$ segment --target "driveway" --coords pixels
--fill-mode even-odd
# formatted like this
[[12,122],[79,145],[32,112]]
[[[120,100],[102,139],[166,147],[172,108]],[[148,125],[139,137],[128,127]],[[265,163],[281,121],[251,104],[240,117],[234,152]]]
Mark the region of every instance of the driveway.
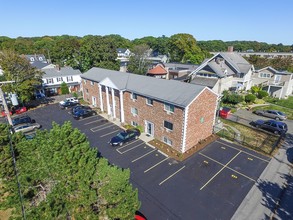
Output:
[[[270,118],[265,117],[254,114],[250,111],[245,110],[241,109],[231,115],[230,117],[237,116],[239,117],[238,120],[242,121],[240,122],[247,125],[249,125],[249,122],[254,121],[258,119],[269,120]],[[288,126],[288,133],[293,134],[293,120],[286,120],[284,121]],[[241,120],[242,119],[241,118],[244,119],[246,120]],[[236,119],[237,121],[237,118],[235,118]]]
[[179,162],[162,154],[156,149],[149,146],[141,140],[134,140],[120,147],[113,147],[108,144],[109,139],[123,129],[99,115],[75,121],[69,111],[59,109],[58,105],[54,104],[28,112],[28,114],[44,127],[41,129],[51,129],[52,120],[60,124],[66,121],[71,121],[73,126],[79,129],[86,134],[92,147],[97,147],[101,155],[109,160],[109,162],[123,168],[129,168],[131,172],[131,176],[130,180],[134,187],[138,189],[141,206],[140,210],[149,219],[165,219],[174,220],[182,219],[186,220],[201,219],[230,219],[246,195],[255,184],[271,159],[235,144],[222,140],[221,139],[209,145],[183,162]]

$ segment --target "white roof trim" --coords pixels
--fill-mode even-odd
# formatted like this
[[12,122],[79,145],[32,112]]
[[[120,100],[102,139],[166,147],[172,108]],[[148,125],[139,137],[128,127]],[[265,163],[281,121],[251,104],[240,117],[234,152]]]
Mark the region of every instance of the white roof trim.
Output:
[[115,84],[107,77],[98,83],[101,85],[102,85],[112,88],[119,90]]

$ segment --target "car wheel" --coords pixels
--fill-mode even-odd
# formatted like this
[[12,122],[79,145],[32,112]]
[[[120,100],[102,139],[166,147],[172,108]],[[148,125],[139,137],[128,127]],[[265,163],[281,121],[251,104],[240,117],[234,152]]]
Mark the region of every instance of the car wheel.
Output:
[[257,128],[260,128],[260,126],[258,125],[254,126]]
[[68,109],[68,107],[65,107],[65,109]]
[[120,141],[119,146],[122,146],[123,144],[123,142],[121,142]]
[[78,117],[81,119],[83,119],[83,116]]
[[274,131],[274,134],[280,134],[280,132],[278,131]]
[[262,116],[262,113],[258,112],[260,113],[257,113],[257,115]]
[[135,137],[135,140],[139,139],[138,138],[137,134]]
[[95,112],[93,112],[93,115],[97,115],[97,113]]
[[276,117],[275,120],[279,121],[281,119],[278,117]]

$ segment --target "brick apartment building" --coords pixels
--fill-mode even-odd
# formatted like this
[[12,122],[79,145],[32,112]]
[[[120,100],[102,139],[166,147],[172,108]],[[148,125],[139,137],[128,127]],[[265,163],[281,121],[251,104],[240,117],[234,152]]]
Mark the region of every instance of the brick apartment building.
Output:
[[98,68],[93,68],[81,75],[82,80],[83,98],[92,105],[98,107],[104,112],[111,116],[112,120],[118,120],[123,124],[131,124],[135,126],[141,125],[147,134],[166,143],[178,151],[183,153],[194,146],[201,140],[206,138],[212,134],[216,113],[218,95],[207,87],[190,84],[172,80],[156,79],[156,78]]

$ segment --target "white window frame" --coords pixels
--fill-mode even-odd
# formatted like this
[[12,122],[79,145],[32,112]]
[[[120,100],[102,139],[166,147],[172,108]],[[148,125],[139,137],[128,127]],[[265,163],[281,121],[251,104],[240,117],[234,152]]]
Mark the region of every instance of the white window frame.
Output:
[[54,83],[54,79],[52,78],[48,78],[47,80],[46,78],[46,83],[49,84],[53,84]]
[[138,125],[138,123],[134,121],[131,121],[131,125],[135,127],[139,126]]
[[163,142],[168,145],[170,146],[174,145],[173,144],[172,140],[165,136],[163,138]]
[[[175,109],[175,106],[171,104],[165,103],[164,104],[164,110],[168,112],[166,113],[174,113]],[[171,109],[173,106],[173,110]]]
[[131,95],[130,96],[133,101],[136,101],[137,99],[137,94],[135,93],[131,93]]
[[66,78],[67,82],[72,82],[73,80],[73,76],[67,76]]
[[[173,131],[174,129],[174,124],[172,122],[165,120],[164,119],[163,124],[164,128],[168,131]],[[165,122],[168,122],[166,123],[172,124],[172,129],[165,127]]]
[[[146,98],[146,104],[150,106],[153,106],[153,99],[149,98]],[[151,103],[149,103],[150,100]]]
[[92,81],[90,82],[91,86],[94,86],[94,82]]
[[63,82],[63,77],[57,77],[57,82]]
[[131,112],[133,116],[139,115],[138,114],[138,109],[134,107],[131,107]]
[[83,81],[85,85],[87,82],[87,80],[85,79]]

